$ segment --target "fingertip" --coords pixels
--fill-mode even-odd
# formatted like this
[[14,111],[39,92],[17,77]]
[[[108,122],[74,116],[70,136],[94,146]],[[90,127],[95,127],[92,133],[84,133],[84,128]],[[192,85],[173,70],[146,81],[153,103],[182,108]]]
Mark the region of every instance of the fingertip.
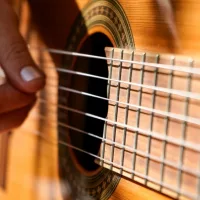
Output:
[[20,83],[19,85],[20,89],[27,93],[34,93],[44,88],[46,82],[46,78],[44,73],[37,68],[35,67],[30,66],[26,66],[22,68],[20,72],[20,76],[21,80],[16,82]]
[[44,78],[39,78],[34,80],[33,80],[27,83],[25,84],[27,85],[23,85],[23,88],[24,92],[29,93],[35,93],[44,88],[46,82]]

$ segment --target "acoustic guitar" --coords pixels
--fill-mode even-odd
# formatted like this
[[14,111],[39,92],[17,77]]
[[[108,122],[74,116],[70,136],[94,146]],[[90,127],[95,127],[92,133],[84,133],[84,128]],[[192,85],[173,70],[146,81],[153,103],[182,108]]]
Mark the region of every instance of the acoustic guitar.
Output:
[[37,65],[46,73],[47,81],[45,88],[37,94],[38,98],[37,102],[23,125],[17,129],[0,136],[0,200],[7,200],[108,200],[152,200],[183,199],[200,200],[200,67],[199,57],[200,49],[200,2],[196,0],[44,0],[13,0],[12,4],[19,18],[19,28]]

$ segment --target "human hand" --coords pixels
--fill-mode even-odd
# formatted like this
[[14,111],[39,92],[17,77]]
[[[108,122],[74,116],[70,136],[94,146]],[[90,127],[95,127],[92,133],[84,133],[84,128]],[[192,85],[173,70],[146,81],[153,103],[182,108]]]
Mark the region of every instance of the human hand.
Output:
[[37,68],[32,59],[29,53],[26,45],[23,39],[18,30],[17,22],[17,18],[12,8],[6,0],[0,0],[0,64],[6,76],[6,82],[2,85],[0,85],[0,134],[8,131],[21,125],[27,116],[30,110],[34,104],[36,100],[36,92],[44,87],[45,83],[45,77],[43,73]]

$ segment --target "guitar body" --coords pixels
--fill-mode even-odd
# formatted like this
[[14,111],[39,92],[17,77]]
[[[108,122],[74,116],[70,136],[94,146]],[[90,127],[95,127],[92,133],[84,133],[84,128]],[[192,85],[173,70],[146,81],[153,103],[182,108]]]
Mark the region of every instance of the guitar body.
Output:
[[[72,52],[78,52],[106,57],[105,46],[130,51],[138,50],[158,54],[169,54],[185,56],[192,56],[198,59],[200,51],[200,5],[198,0],[172,0],[173,16],[166,16],[165,12],[169,13],[168,7],[160,7],[155,0],[75,0],[28,0],[13,0],[12,4],[19,18],[19,27],[23,36],[30,46],[30,51],[35,61],[47,74],[47,85],[44,90],[40,92],[38,102],[23,125],[6,136],[7,146],[7,151],[2,168],[0,158],[0,168],[6,175],[0,182],[0,200],[12,200],[16,198],[23,200],[51,200],[84,199],[117,200],[170,199],[175,196],[169,192],[162,192],[162,189],[157,189],[120,173],[115,169],[101,165],[97,159],[70,147],[69,144],[82,150],[101,157],[102,142],[98,140],[69,129],[66,124],[88,132],[95,133],[99,137],[103,137],[104,122],[97,120],[92,120],[83,115],[66,111],[56,105],[62,105],[106,118],[109,106],[105,100],[95,100],[74,94],[69,91],[59,90],[59,86],[73,89],[104,97],[107,95],[107,83],[103,80],[94,80],[63,73],[55,71],[56,67],[105,77],[109,75],[108,64],[105,60],[99,60],[75,57],[42,50],[44,48],[60,49]],[[200,141],[199,135],[195,140]],[[120,54],[117,58],[121,59]]]

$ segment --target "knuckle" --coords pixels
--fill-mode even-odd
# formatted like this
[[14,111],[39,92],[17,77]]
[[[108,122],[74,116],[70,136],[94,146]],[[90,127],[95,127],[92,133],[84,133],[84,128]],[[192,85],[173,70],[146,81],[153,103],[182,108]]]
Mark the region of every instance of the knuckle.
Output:
[[11,60],[13,61],[18,60],[26,56],[27,56],[27,51],[25,45],[23,41],[15,41],[17,42],[12,42],[4,52],[4,60]]

